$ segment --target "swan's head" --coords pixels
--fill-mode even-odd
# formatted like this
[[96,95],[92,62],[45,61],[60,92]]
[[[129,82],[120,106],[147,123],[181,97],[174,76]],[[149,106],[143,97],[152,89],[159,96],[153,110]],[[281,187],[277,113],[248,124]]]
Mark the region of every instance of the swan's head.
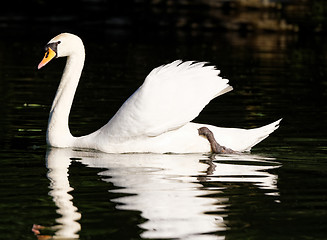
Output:
[[82,40],[77,36],[73,34],[67,33],[61,33],[49,41],[45,47],[45,51],[46,51],[45,55],[43,59],[38,66],[38,70],[44,66],[52,60],[52,59],[60,57],[64,57],[69,56],[75,53],[80,53],[84,54],[84,46]]

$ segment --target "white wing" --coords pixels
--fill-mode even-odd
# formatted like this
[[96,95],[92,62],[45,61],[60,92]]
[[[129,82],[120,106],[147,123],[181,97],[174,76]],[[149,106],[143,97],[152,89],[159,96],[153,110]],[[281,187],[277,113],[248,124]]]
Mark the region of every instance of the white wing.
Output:
[[233,89],[228,83],[228,80],[217,76],[221,72],[213,66],[207,66],[205,62],[191,62],[193,61],[183,62],[178,60],[169,64],[161,66],[152,70],[145,80],[142,86],[131,96],[126,101],[110,121],[103,127],[100,130],[102,134],[106,134],[108,138],[118,141],[125,138],[131,138],[139,136],[156,136],[168,131],[179,128],[194,119],[209,102],[214,98]]

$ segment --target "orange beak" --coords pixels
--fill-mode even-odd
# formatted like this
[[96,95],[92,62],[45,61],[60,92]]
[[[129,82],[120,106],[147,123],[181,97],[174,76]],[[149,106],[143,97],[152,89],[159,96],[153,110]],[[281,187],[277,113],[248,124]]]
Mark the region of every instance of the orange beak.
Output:
[[56,55],[55,51],[54,51],[49,47],[42,61],[39,63],[38,68],[39,69],[46,65],[49,62],[53,59]]

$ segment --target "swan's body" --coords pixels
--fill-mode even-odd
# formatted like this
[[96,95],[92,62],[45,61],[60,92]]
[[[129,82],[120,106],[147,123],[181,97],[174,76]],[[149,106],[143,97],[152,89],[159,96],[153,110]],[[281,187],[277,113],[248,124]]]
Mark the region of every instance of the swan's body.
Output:
[[89,148],[111,153],[141,152],[165,153],[170,152],[179,153],[210,152],[210,144],[206,138],[199,136],[198,131],[199,127],[207,127],[212,131],[218,143],[236,151],[249,151],[253,146],[267,137],[277,128],[280,120],[260,128],[247,130],[243,129],[223,128],[191,122],[213,98],[232,90],[227,80],[218,76],[219,71],[212,66],[207,66],[203,63],[186,62],[178,61],[156,68],[148,75],[143,84],[121,107],[108,123],[94,133],[80,137],[73,137],[70,132],[68,124],[69,115],[74,96],[84,64],[85,54],[83,43],[80,38],[72,34],[63,33],[50,40],[46,48],[46,56],[39,65],[40,69],[54,57],[62,57],[67,56],[67,63],[50,112],[47,134],[47,144],[54,147],[68,147]]

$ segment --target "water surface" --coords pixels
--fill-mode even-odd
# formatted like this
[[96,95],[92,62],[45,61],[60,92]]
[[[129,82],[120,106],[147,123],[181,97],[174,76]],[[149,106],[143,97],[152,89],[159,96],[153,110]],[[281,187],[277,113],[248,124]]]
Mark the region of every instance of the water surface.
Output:
[[202,38],[200,33],[191,35],[182,31],[177,33],[174,39],[155,37],[151,39],[137,35],[133,39],[117,40],[108,36],[100,39],[86,38],[86,65],[77,93],[71,115],[71,131],[76,135],[86,134],[105,124],[129,95],[140,85],[147,74],[153,68],[176,59],[208,61],[218,66],[223,76],[229,79],[235,90],[211,102],[195,121],[228,127],[255,127],[266,124],[283,117],[281,127],[269,138],[254,148],[251,154],[223,155],[210,156],[198,154],[177,155],[141,154],[110,154],[74,149],[50,149],[45,146],[45,132],[49,110],[65,60],[59,59],[40,71],[36,71],[36,66],[43,56],[42,47],[52,36],[41,38],[26,37],[24,43],[17,38],[3,37],[0,41],[0,141],[1,145],[0,156],[0,239],[38,239],[31,230],[34,223],[47,227],[40,230],[40,234],[62,238],[97,239],[324,239],[327,215],[326,168],[326,62],[327,52],[323,37],[304,38],[296,35],[278,34],[250,34],[244,37],[236,33],[217,34],[208,32]]

